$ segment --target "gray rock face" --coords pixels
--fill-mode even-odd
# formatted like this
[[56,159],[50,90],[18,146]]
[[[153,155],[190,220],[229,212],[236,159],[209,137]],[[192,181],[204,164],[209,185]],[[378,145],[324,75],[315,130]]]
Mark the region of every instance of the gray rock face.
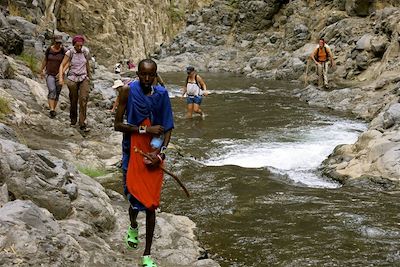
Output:
[[77,241],[70,236],[63,233],[61,228],[52,215],[47,210],[40,208],[30,201],[17,200],[9,202],[0,209],[0,231],[1,237],[0,250],[0,264],[4,266],[24,265],[27,264],[34,266],[46,265],[51,266],[73,265],[81,261],[83,252]]
[[17,141],[17,135],[16,135],[14,130],[11,128],[7,126],[2,123],[0,123],[0,136],[4,137],[6,139],[13,141]]
[[383,126],[386,130],[387,129],[396,125],[400,122],[400,103],[396,103],[392,105],[391,105],[388,110],[383,113]]
[[240,25],[244,30],[259,30],[263,29],[268,28],[272,25],[272,19],[279,9],[282,1],[272,0],[274,1],[239,1],[239,13],[241,16],[239,17]]
[[18,55],[22,53],[24,45],[23,39],[20,36],[16,31],[8,27],[0,28],[0,47],[2,51],[6,54],[13,54]]
[[36,23],[36,18],[39,18],[43,16],[46,8],[46,0],[35,0],[31,1],[21,0],[14,0],[16,1],[12,1],[12,6],[14,9],[18,11],[18,13],[23,14],[27,17],[28,17],[32,18]]

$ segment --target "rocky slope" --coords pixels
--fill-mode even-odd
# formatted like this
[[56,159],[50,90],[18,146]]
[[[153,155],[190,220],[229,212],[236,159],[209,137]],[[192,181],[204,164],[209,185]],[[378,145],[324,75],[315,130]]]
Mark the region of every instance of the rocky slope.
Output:
[[[115,133],[112,126],[112,114],[105,112],[109,107],[113,96],[100,90],[111,86],[114,76],[107,72],[98,71],[97,75],[103,79],[96,79],[89,106],[89,123],[92,127],[92,132],[85,136],[74,127],[69,127],[66,90],[62,94],[57,119],[52,119],[46,114],[47,90],[44,84],[37,81],[29,68],[25,67],[23,62],[1,54],[2,64],[0,70],[0,92],[2,104],[9,106],[10,111],[4,114],[0,108],[1,119],[10,126],[0,123],[0,263],[5,266],[37,266],[41,265],[56,266],[137,266],[143,246],[136,252],[131,252],[126,249],[123,240],[129,221],[127,213],[127,202],[121,195],[111,190],[107,190],[98,182],[79,171],[76,167],[83,166],[107,170],[109,179],[121,179],[116,166],[121,156],[120,152],[121,134]],[[220,266],[213,261],[207,259],[199,260],[203,253],[194,234],[195,224],[186,217],[159,212],[153,249],[153,254],[161,266]],[[144,216],[140,217],[141,240],[144,240]]]
[[[123,240],[129,221],[127,211],[127,202],[120,194],[106,189],[98,182],[78,170],[87,168],[101,170],[109,173],[106,178],[114,180],[122,179],[118,169],[118,163],[121,157],[121,134],[113,131],[113,114],[107,112],[115,98],[115,92],[109,90],[116,76],[106,71],[104,67],[97,69],[88,107],[88,123],[93,130],[86,136],[76,128],[69,126],[68,95],[66,88],[62,92],[56,119],[52,119],[48,116],[47,105],[47,89],[44,83],[38,79],[29,67],[29,61],[23,57],[11,57],[0,53],[0,122],[0,163],[0,266],[138,266],[143,247],[142,241],[139,251],[131,252],[126,249]],[[202,259],[206,254],[198,242],[194,234],[195,224],[186,217],[159,212],[158,216],[153,249],[153,255],[161,266],[220,266],[212,260]],[[144,216],[139,218],[141,235],[139,239],[144,240]],[[10,24],[10,32],[18,33],[17,29]],[[15,50],[19,42],[8,48]],[[26,25],[30,25],[27,21],[17,18]],[[11,22],[16,17],[6,18]],[[106,181],[103,176],[99,181]]]

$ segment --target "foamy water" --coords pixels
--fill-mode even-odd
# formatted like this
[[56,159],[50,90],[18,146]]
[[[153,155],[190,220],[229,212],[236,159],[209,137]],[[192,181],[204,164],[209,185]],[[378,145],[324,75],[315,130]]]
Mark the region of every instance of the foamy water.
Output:
[[[289,142],[284,142],[272,141],[278,137],[270,136],[263,136],[254,140],[213,140],[219,148],[211,153],[212,156],[202,162],[204,164],[210,166],[236,165],[246,168],[260,168],[265,167],[274,172],[285,175],[290,179],[296,182],[312,187],[319,187],[334,188],[339,186],[338,184],[320,177],[316,174],[316,170],[321,163],[333,150],[337,145],[354,143],[361,131],[365,130],[366,126],[362,123],[344,120],[336,120],[327,125],[323,125],[308,129],[292,129],[279,134],[280,140],[284,139],[293,140]],[[225,154],[218,154],[221,150]]]

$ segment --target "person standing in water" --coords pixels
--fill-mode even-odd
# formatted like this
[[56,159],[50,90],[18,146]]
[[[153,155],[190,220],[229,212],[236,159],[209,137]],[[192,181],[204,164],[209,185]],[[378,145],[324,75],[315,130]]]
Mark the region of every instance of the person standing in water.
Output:
[[196,73],[194,67],[190,66],[186,68],[187,75],[186,84],[184,88],[183,87],[183,92],[182,97],[187,96],[186,100],[187,104],[187,111],[186,118],[192,118],[193,112],[200,114],[204,120],[205,115],[200,107],[202,100],[202,95],[207,96],[208,94],[206,85],[202,77]]
[[[137,249],[139,242],[137,218],[139,211],[146,211],[146,242],[142,260],[142,266],[151,267],[157,266],[151,256],[151,249],[154,233],[156,214],[155,210],[159,207],[163,176],[163,171],[160,167],[165,159],[165,151],[170,140],[172,130],[174,127],[172,109],[167,90],[161,86],[152,85],[157,76],[157,65],[152,59],[146,59],[139,62],[137,74],[140,79],[131,82],[129,86],[123,86],[120,90],[119,104],[116,113],[114,126],[115,130],[123,133],[122,149],[123,153],[122,164],[124,191],[130,203],[129,211],[130,223],[125,240],[128,248]],[[143,151],[148,157],[142,156],[137,150]],[[127,123],[123,122],[125,114]]]

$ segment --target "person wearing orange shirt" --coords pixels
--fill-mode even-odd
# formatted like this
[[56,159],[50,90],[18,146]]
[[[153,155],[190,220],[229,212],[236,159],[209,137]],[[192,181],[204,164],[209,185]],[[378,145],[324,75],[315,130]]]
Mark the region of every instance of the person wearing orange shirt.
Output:
[[328,45],[326,44],[324,39],[322,37],[319,41],[319,45],[318,46],[313,52],[310,57],[315,63],[317,67],[318,82],[318,86],[320,87],[324,86],[324,88],[328,88],[328,66],[327,62],[329,59],[331,67],[334,67],[335,65],[332,52]]

